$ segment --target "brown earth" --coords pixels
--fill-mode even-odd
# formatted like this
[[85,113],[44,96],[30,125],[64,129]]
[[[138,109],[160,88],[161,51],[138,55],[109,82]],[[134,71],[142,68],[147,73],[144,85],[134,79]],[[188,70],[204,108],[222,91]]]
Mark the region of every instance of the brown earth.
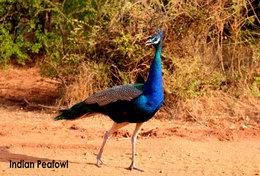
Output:
[[[58,96],[57,85],[57,81],[41,78],[36,69],[18,70],[20,69],[10,69],[7,71],[0,71],[0,171],[0,175],[260,175],[260,131],[258,127],[238,124],[231,124],[229,128],[222,128],[218,129],[208,128],[198,123],[185,122],[174,120],[164,120],[152,119],[144,125],[138,137],[137,144],[136,165],[146,172],[130,171],[126,169],[130,164],[131,150],[131,141],[130,137],[134,128],[133,124],[122,129],[110,138],[105,148],[103,156],[106,163],[99,168],[96,165],[96,159],[94,154],[97,153],[102,142],[104,133],[110,128],[113,122],[107,117],[100,115],[74,121],[53,121],[55,108],[46,110],[46,105],[51,105]],[[68,168],[37,168],[37,160],[44,162],[61,161],[68,161]],[[35,163],[35,168],[10,168],[10,160],[17,162],[21,160]]]

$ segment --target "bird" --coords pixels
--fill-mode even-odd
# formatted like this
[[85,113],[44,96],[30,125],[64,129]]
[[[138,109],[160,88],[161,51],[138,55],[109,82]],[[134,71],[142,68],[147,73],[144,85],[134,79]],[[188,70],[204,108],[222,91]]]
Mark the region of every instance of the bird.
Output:
[[126,84],[124,85],[115,86],[99,92],[97,92],[91,95],[83,101],[74,105],[68,109],[60,110],[60,114],[53,120],[72,120],[93,115],[99,113],[109,116],[114,122],[110,130],[105,133],[101,147],[97,155],[97,166],[100,167],[100,165],[105,163],[101,157],[105,145],[110,135],[117,131],[119,129],[131,123],[136,123],[134,131],[131,138],[132,148],[132,155],[131,159],[132,161],[128,169],[133,170],[134,169],[143,172],[143,170],[136,167],[135,164],[135,145],[137,140],[137,136],[144,122],[145,122],[151,119],[163,104],[164,98],[163,92],[162,73],[161,55],[162,47],[162,41],[163,37],[162,32],[159,28],[155,35],[151,37],[146,41],[146,45],[153,45],[155,49],[155,55],[150,68],[148,77],[145,83]]

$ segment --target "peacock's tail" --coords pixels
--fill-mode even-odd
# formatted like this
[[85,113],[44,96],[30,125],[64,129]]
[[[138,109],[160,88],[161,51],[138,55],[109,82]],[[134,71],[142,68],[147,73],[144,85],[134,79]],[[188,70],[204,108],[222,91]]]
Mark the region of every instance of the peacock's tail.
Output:
[[69,109],[60,110],[59,112],[61,113],[60,115],[54,118],[54,120],[63,120],[61,119],[70,120],[74,120],[81,117],[86,114],[92,114],[92,111],[91,110],[85,102],[85,101],[78,103],[73,106]]

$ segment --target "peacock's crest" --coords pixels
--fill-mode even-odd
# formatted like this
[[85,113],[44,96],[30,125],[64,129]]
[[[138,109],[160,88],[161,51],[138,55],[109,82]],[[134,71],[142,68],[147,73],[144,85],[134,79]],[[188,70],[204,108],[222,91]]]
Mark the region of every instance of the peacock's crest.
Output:
[[157,33],[161,38],[161,39],[165,37],[162,35],[162,32],[159,28],[157,32]]

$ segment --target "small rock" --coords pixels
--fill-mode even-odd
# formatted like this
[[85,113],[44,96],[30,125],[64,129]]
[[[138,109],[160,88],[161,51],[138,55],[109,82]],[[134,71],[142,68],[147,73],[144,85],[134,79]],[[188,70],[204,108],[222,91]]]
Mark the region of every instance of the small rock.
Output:
[[78,126],[77,128],[75,124],[74,124],[69,128],[73,130],[78,130]]
[[240,130],[243,130],[247,128],[247,126],[246,125],[242,125],[240,128]]
[[237,128],[235,126],[231,126],[230,128],[231,130],[235,130]]

